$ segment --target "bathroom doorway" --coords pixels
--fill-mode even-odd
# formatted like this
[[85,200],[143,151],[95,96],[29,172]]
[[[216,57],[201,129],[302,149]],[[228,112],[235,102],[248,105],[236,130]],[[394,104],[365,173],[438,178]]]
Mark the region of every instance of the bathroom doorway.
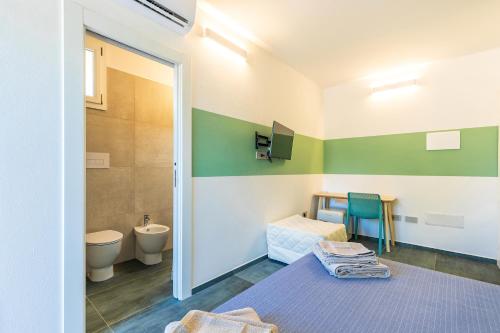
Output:
[[174,67],[169,63],[135,50],[91,32],[85,33],[86,175],[86,322],[87,332],[96,332],[125,325],[130,318],[153,305],[173,297],[173,282],[172,265],[173,261],[174,205]]

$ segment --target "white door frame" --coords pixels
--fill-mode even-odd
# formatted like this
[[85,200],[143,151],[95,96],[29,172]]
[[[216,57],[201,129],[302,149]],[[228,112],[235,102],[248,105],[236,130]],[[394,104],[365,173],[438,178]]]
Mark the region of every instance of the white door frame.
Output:
[[85,326],[85,151],[84,57],[84,34],[87,29],[146,53],[174,64],[174,129],[174,173],[177,184],[174,189],[174,199],[173,244],[174,248],[173,269],[173,295],[181,300],[191,296],[192,290],[192,208],[191,129],[191,95],[190,58],[184,54],[174,51],[163,43],[149,39],[133,29],[95,13],[71,1],[64,1],[63,26],[63,109],[64,147],[63,151],[64,175],[64,199],[63,270],[64,292],[63,297],[64,331],[71,332],[83,331]]

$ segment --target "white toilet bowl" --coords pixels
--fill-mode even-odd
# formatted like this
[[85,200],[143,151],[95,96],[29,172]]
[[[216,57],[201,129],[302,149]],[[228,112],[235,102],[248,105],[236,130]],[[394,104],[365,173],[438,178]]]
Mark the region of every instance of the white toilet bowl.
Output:
[[119,232],[111,230],[102,231],[86,234],[86,260],[88,268],[87,271],[87,275],[91,281],[98,282],[106,280],[113,277],[113,264],[120,253],[123,236],[123,234]]

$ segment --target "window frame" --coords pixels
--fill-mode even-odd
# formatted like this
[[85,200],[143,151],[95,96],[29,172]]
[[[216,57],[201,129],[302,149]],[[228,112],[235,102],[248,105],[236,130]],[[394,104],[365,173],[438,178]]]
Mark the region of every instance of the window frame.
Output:
[[92,36],[88,32],[85,35],[85,45],[84,49],[85,51],[89,50],[93,52],[94,56],[94,96],[85,96],[86,107],[94,109],[103,110],[107,110],[107,90],[106,59],[106,49],[104,44],[98,39]]

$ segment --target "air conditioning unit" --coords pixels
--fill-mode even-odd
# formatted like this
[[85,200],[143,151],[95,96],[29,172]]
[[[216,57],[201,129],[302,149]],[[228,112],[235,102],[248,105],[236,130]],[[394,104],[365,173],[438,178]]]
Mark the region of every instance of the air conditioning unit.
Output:
[[116,0],[120,3],[156,22],[165,26],[179,34],[184,35],[190,31],[194,22],[196,10],[196,0]]

